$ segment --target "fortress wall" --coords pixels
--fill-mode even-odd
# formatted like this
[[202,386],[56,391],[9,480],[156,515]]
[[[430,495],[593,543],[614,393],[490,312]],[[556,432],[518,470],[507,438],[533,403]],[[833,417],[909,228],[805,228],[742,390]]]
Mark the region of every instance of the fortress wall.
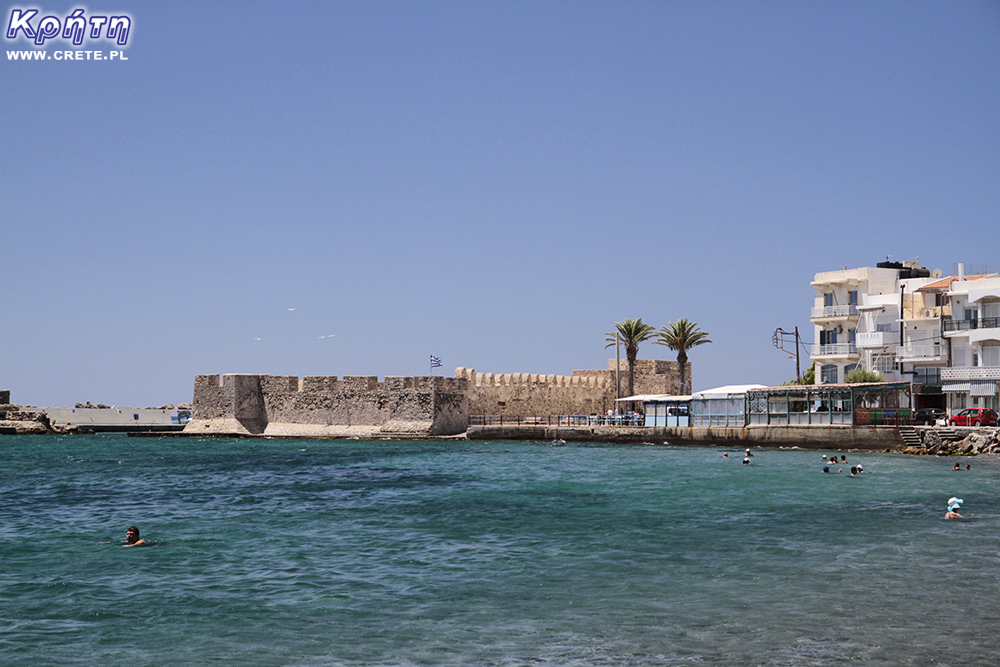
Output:
[[[680,384],[679,366],[676,360],[647,360],[637,359],[635,367],[634,388],[634,395],[647,394],[665,394],[674,395],[689,394],[692,383],[692,366],[690,361],[685,363],[688,389],[683,391]],[[626,397],[628,390],[628,376],[629,362],[622,358],[620,367],[621,395]],[[608,363],[608,371],[581,371],[579,372],[606,373],[610,376],[610,382],[614,385],[616,360],[612,359]],[[575,376],[579,371],[574,371]]]
[[468,414],[500,414],[503,401],[502,414],[506,417],[517,418],[563,414],[584,414],[603,413],[613,406],[615,397],[613,384],[607,381],[606,373],[587,376],[564,376],[521,373],[506,374],[476,373],[475,369],[457,368],[455,377],[467,380],[469,385]]
[[347,376],[340,380],[334,376],[308,376],[300,380],[297,376],[227,374],[223,376],[205,375],[195,377],[194,418],[186,431],[244,434],[286,434],[293,431],[298,435],[349,434],[353,428],[358,434],[373,435],[379,431],[412,433],[416,435],[444,435],[464,432],[468,424],[467,381],[455,378],[429,377],[388,377],[381,383],[376,376]]
[[[602,414],[615,407],[616,392],[614,371],[616,362],[613,358],[608,363],[608,370],[574,370],[571,376],[520,373],[506,374],[478,373],[473,369],[458,367],[455,377],[466,379],[469,384],[469,399],[468,414],[496,415],[501,413],[500,402],[504,403],[502,412],[505,417],[517,418],[575,414]],[[680,379],[677,362],[668,360],[637,360],[635,368],[634,394],[681,394]],[[621,397],[627,395],[629,365],[626,359],[621,361]],[[688,361],[687,370],[690,379],[691,365]]]
[[432,433],[451,434],[463,433],[467,430],[469,422],[469,384],[467,379],[435,377],[434,381],[441,381],[433,394],[433,407],[434,421],[432,427]]
[[[381,383],[376,376],[308,376],[304,377],[240,374],[195,376],[194,417],[185,430],[211,433],[295,435],[376,435],[382,434],[447,435],[465,432],[470,414],[502,415],[512,418],[575,414],[603,414],[615,407],[614,359],[609,361],[609,370],[573,371],[572,376],[519,373],[477,373],[474,369],[458,368],[453,378],[434,376],[406,377],[387,376]],[[679,394],[679,379],[674,361],[640,360],[636,364],[635,393]],[[628,363],[622,362],[624,396]]]

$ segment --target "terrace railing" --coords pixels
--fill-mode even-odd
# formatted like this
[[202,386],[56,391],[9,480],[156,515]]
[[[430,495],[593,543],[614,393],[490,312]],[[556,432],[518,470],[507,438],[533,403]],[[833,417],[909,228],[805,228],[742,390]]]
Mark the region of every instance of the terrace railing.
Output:
[[1000,318],[996,317],[967,320],[944,320],[944,332],[952,332],[991,328],[1000,328]]
[[497,415],[470,415],[469,420],[470,426],[537,426],[541,425],[554,426],[587,426],[640,427],[644,425],[644,416],[639,413],[622,415],[602,415],[596,414],[535,416],[528,416],[524,417]]

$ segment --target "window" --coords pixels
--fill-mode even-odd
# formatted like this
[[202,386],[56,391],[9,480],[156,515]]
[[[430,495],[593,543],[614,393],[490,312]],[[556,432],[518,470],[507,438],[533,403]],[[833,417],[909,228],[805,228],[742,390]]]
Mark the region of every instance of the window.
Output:
[[824,307],[832,307],[834,304],[834,296],[832,292],[826,292],[824,295]]
[[848,304],[852,306],[858,306],[858,290],[855,289],[848,292]]
[[[849,330],[849,342],[851,345],[855,345],[857,341],[856,338],[856,328],[852,326]],[[845,368],[845,373],[847,372]]]
[[978,309],[974,308],[965,308],[964,313],[964,317],[965,321],[974,321],[978,319]]
[[885,374],[893,372],[896,368],[896,358],[894,354],[879,353],[881,354],[872,354],[872,370],[881,374]]
[[1000,317],[1000,302],[991,301],[993,302],[984,302],[982,307],[984,318],[996,318]]
[[829,364],[821,366],[821,384],[833,384],[838,383],[838,367],[834,364]]
[[1000,343],[993,342],[989,343],[983,343],[981,351],[982,359],[982,365],[994,367],[1000,366]]

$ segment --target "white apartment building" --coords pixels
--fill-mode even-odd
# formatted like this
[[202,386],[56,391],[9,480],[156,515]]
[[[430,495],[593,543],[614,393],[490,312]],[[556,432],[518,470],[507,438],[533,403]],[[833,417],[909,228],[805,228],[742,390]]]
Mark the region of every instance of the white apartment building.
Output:
[[997,407],[997,382],[1000,378],[1000,274],[966,276],[960,263],[958,277],[941,278],[941,270],[931,271],[913,262],[884,262],[872,267],[817,273],[811,284],[816,292],[810,320],[814,323],[814,343],[810,355],[815,364],[818,383],[841,383],[850,370],[859,367],[874,371],[890,381],[912,381],[915,408],[938,407],[954,412],[967,407]]
[[1000,275],[993,274],[984,276],[960,276],[950,283],[947,296],[951,306],[951,318],[944,322],[943,333],[950,349],[950,364],[941,370],[943,390],[948,397],[948,408],[951,413],[969,407],[1000,409],[998,397],[998,381],[1000,377]]

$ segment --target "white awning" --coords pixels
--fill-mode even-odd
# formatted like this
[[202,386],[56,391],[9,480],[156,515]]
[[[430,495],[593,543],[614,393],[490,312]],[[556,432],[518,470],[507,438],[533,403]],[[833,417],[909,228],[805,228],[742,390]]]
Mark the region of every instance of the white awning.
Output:
[[1000,287],[990,287],[992,288],[976,289],[969,290],[968,297],[969,303],[974,303],[981,300],[990,298],[1000,300]]
[[972,380],[971,382],[970,395],[982,397],[995,396],[997,391],[997,380]]
[[647,402],[688,401],[692,398],[690,395],[676,395],[654,394],[648,394],[644,395],[638,395],[616,399],[616,402]]
[[955,381],[953,382],[945,382],[942,386],[942,391],[945,393],[967,393],[971,391],[971,383],[968,381]]
[[706,390],[695,393],[694,396],[700,399],[721,398],[727,398],[731,396],[745,395],[750,390],[767,388],[763,385],[757,384],[748,384],[744,385],[729,385]]

